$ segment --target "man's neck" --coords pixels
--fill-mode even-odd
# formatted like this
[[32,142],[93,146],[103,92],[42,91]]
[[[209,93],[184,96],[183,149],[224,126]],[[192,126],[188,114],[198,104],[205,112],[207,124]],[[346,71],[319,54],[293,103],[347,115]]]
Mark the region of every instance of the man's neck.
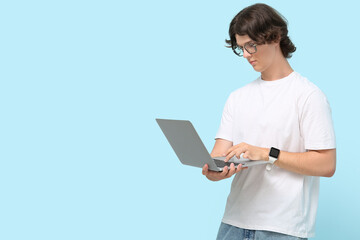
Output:
[[261,76],[262,80],[269,81],[271,81],[281,79],[289,75],[294,71],[291,67],[287,60],[287,59],[282,56],[275,61],[273,63],[267,70],[261,73]]

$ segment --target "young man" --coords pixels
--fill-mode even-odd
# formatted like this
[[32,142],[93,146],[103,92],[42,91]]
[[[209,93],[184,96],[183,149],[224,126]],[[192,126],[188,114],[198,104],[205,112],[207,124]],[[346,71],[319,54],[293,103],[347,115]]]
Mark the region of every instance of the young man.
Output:
[[215,144],[211,154],[212,157],[223,156],[228,160],[234,156],[239,158],[242,153],[245,158],[256,160],[266,160],[270,163],[242,169],[240,164],[236,169],[232,163],[230,168],[225,167],[221,173],[208,170],[207,164],[203,168],[203,174],[212,181],[218,181],[235,175],[218,235],[218,239],[295,239],[313,237],[314,233],[319,190],[319,176],[330,177],[334,174],[336,166],[336,146],[330,107],[325,95],[312,83],[293,70],[287,60],[296,49],[289,38],[286,21],[276,10],[264,4],[255,4],[244,9],[235,16],[230,25],[229,34],[231,39],[226,41],[237,55],[244,57],[261,76],[254,81],[231,93],[225,105]]

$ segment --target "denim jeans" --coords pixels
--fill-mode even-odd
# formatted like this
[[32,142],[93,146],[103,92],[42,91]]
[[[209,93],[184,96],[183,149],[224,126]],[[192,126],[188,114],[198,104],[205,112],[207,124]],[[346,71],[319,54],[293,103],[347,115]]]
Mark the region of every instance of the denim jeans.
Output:
[[217,239],[218,240],[297,240],[301,239],[302,240],[306,239],[279,233],[267,231],[242,229],[234,226],[223,223],[221,223],[218,234]]

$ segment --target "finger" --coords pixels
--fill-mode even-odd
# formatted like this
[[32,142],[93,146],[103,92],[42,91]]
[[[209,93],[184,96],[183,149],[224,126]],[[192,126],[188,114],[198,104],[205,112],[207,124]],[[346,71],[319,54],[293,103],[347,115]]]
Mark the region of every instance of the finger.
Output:
[[226,165],[223,169],[223,170],[220,174],[221,177],[224,178],[225,178],[228,172],[228,168]]
[[230,169],[227,175],[229,177],[231,177],[235,172],[236,171],[234,163],[231,163],[230,165]]
[[243,154],[243,152],[242,151],[238,151],[236,154],[237,159],[240,159],[241,158],[241,154]]
[[235,146],[233,146],[229,148],[225,154],[226,155],[227,155],[231,152],[237,147]]
[[203,175],[207,175],[208,173],[208,166],[206,163],[202,169],[202,173]]
[[244,158],[249,158],[250,153],[248,152],[250,151],[246,151],[243,155]]
[[243,168],[242,169],[242,164],[239,164],[236,168],[235,174],[236,173],[240,172]]
[[226,157],[224,161],[227,162],[235,155],[235,154],[234,150],[233,152],[230,152]]

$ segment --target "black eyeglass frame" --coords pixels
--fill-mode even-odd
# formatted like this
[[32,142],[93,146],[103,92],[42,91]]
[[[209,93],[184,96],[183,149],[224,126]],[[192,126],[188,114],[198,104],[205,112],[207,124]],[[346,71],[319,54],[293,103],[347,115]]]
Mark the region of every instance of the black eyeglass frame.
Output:
[[[237,56],[242,57],[244,52],[244,48],[249,54],[253,54],[257,52],[257,47],[256,47],[258,44],[252,42],[249,42],[245,43],[243,48],[239,47],[241,46],[235,46],[237,47],[233,48],[233,51]],[[249,51],[247,47],[249,47],[250,46],[252,47],[256,50],[254,51]],[[241,53],[238,53],[237,54],[236,49],[240,49],[241,51]]]

